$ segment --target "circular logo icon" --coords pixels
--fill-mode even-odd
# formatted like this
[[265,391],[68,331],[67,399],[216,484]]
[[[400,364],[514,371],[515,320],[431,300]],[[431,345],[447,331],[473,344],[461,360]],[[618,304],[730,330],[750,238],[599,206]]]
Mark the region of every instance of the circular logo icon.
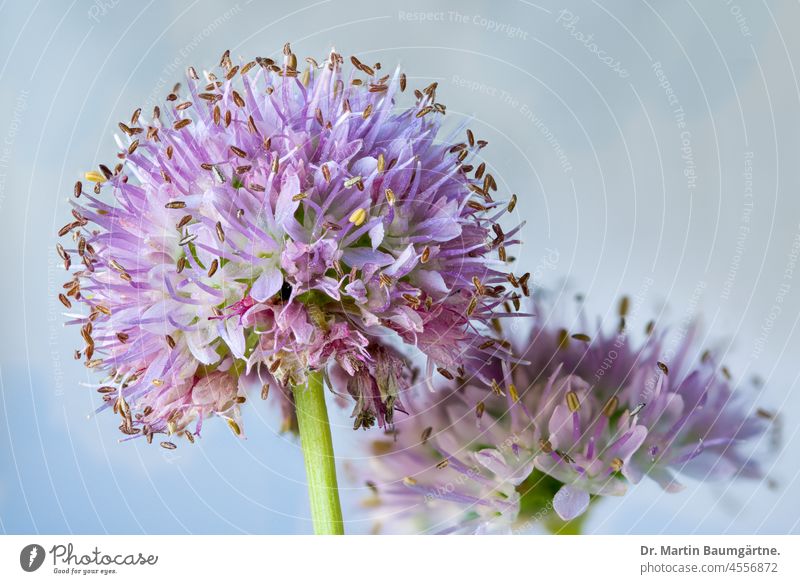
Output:
[[20,554],[20,564],[23,570],[27,572],[32,572],[41,567],[45,559],[45,551],[43,547],[37,544],[29,544],[23,548]]

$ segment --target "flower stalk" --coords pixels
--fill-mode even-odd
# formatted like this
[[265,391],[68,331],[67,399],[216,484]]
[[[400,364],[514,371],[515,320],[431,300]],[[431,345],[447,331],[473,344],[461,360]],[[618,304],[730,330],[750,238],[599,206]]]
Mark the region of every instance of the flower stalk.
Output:
[[317,535],[344,535],[342,514],[340,505],[332,441],[324,393],[324,384],[322,372],[317,371],[308,373],[306,386],[295,386],[294,391],[295,404],[306,471],[314,530]]

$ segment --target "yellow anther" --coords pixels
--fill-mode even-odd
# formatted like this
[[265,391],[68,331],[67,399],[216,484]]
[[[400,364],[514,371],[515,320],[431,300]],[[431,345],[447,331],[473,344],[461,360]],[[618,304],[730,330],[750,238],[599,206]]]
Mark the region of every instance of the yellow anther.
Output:
[[227,419],[227,422],[229,426],[235,435],[238,436],[241,434],[241,430],[238,424],[232,419]]
[[609,418],[613,416],[616,411],[618,407],[619,401],[617,396],[612,396],[606,403],[603,409],[603,414]]
[[359,208],[352,213],[349,218],[348,221],[356,226],[359,226],[363,224],[367,217],[367,213],[365,209]]
[[566,395],[566,400],[568,407],[571,412],[575,412],[579,410],[580,406],[580,402],[577,395],[574,391],[569,391]]

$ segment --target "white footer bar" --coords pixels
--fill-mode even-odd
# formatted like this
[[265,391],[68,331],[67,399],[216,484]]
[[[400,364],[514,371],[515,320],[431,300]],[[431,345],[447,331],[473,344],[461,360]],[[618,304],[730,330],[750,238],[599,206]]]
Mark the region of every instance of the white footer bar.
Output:
[[587,582],[662,582],[680,577],[682,582],[800,582],[800,536],[553,536],[419,537],[357,536],[342,537],[274,536],[22,536],[0,536],[0,582],[99,581],[119,583],[152,581],[177,582],[199,577],[201,582],[306,582],[375,581],[380,584],[426,582],[442,577],[441,582],[509,582],[578,582],[585,577]]

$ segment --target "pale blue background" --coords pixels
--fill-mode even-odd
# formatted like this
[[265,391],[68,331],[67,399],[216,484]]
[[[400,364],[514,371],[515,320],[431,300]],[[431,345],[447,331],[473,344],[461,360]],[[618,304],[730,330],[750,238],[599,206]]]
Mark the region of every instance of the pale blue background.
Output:
[[[798,381],[800,275],[784,272],[800,225],[798,164],[800,119],[798,5],[789,1],[555,2],[345,2],[133,2],[48,1],[0,2],[0,203],[3,320],[0,353],[0,531],[11,533],[306,533],[310,531],[301,458],[295,442],[276,433],[277,415],[261,402],[245,407],[246,441],[236,441],[222,424],[209,423],[199,445],[169,453],[137,442],[120,445],[114,417],[86,418],[98,401],[81,383],[88,380],[86,371],[70,357],[79,332],[64,328],[55,296],[63,278],[54,253],[55,232],[68,216],[67,201],[75,179],[96,163],[110,159],[116,122],[166,94],[188,65],[215,64],[226,47],[236,56],[274,55],[288,39],[299,56],[323,57],[329,47],[389,66],[401,61],[417,86],[437,80],[450,117],[474,116],[473,128],[492,143],[486,153],[504,190],[520,193],[519,213],[528,220],[522,262],[540,284],[555,286],[563,275],[587,294],[593,310],[605,313],[621,293],[646,289],[640,322],[667,304],[667,319],[679,320],[696,303],[736,376],[760,375],[766,382],[759,402],[780,410],[785,421],[781,445],[760,445],[775,488],[747,481],[729,488],[693,484],[682,494],[667,496],[647,482],[595,512],[586,531],[602,533],[782,533],[798,531]],[[694,193],[688,193],[678,129],[651,65],[659,60],[684,109],[698,178]],[[745,152],[752,152],[754,203],[749,232],[736,250],[743,215]],[[356,455],[353,444],[366,435],[351,433],[345,413],[337,412],[336,447],[343,462]],[[344,499],[351,533],[370,529],[356,503],[362,491],[345,490]],[[618,60],[629,75],[623,79],[571,34],[593,34],[598,49]],[[783,283],[790,285],[774,324],[768,316]],[[558,19],[563,7],[581,19],[568,31]],[[404,13],[441,12],[437,20],[410,20]],[[548,247],[559,252],[553,269],[543,262]],[[766,323],[763,351],[754,345]],[[565,154],[560,162],[554,151],[555,139]],[[534,111],[541,121],[538,127],[525,111]],[[493,31],[488,19],[505,26]]]

